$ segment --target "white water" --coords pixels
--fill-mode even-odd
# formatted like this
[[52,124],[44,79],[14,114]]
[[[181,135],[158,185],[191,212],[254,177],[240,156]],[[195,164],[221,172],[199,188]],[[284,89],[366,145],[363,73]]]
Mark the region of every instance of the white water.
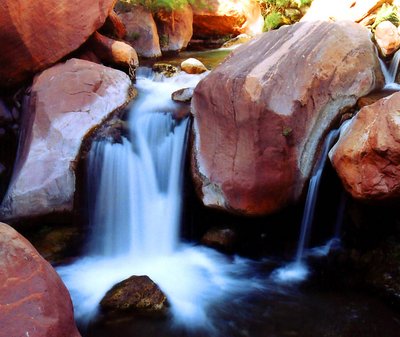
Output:
[[385,80],[385,84],[384,89],[392,90],[396,90],[399,91],[400,89],[400,84],[396,83],[396,78],[398,70],[400,59],[400,50],[398,50],[394,55],[391,61],[389,68],[387,68],[386,64],[378,57]]
[[92,148],[89,160],[89,202],[93,232],[87,248],[87,256],[71,265],[61,267],[57,269],[70,291],[74,304],[76,319],[87,323],[97,314],[98,304],[107,291],[116,283],[133,275],[148,275],[167,295],[175,321],[191,328],[202,328],[212,331],[212,321],[207,313],[209,307],[227,297],[265,287],[260,280],[249,279],[251,262],[238,258],[229,258],[210,249],[186,245],[178,241],[181,209],[181,196],[184,154],[188,121],[176,122],[170,115],[179,106],[170,100],[171,93],[183,87],[195,86],[202,76],[184,75],[169,79],[157,76],[145,69],[139,69],[137,83],[139,95],[131,111],[130,122],[132,143],[124,138],[122,144],[112,144],[106,140],[95,143]]

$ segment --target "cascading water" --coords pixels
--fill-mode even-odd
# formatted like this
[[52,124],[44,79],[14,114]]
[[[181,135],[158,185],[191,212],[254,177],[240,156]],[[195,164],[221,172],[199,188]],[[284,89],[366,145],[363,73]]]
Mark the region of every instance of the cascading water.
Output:
[[114,284],[133,275],[149,275],[167,295],[176,321],[183,324],[211,329],[207,308],[224,296],[262,288],[261,282],[250,283],[245,275],[250,265],[239,258],[231,259],[210,249],[185,245],[179,242],[179,230],[181,206],[182,169],[188,119],[177,121],[170,115],[180,107],[171,100],[171,93],[185,86],[194,86],[203,76],[182,75],[169,79],[163,78],[146,69],[138,69],[136,86],[139,94],[130,114],[131,142],[124,137],[121,144],[103,140],[93,144],[89,159],[89,206],[92,210],[90,220],[93,231],[87,249],[87,256],[72,265],[59,267],[58,271],[69,289],[74,303],[76,317],[81,321],[89,321],[95,314],[101,298]]
[[385,80],[385,84],[384,89],[389,90],[394,90],[399,91],[400,89],[400,84],[396,83],[396,78],[400,60],[400,50],[398,50],[394,55],[390,63],[389,68],[387,68],[386,64],[378,57]]
[[[303,261],[305,256],[305,252],[308,243],[310,232],[314,217],[316,203],[323,171],[327,160],[328,153],[335,142],[340,132],[340,128],[329,132],[325,140],[321,154],[310,179],[306,200],[303,216],[300,228],[300,234],[297,251],[294,262],[276,271],[274,277],[279,281],[301,281],[305,279],[309,272],[307,267]],[[315,252],[329,251],[332,241],[327,242],[326,249],[318,247]],[[346,127],[347,123],[344,123],[342,127]],[[332,239],[336,240],[337,238]]]

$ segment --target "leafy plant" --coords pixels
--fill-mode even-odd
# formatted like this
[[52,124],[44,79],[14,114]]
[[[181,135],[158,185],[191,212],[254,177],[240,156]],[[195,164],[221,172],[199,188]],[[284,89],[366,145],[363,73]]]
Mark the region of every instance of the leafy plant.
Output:
[[378,24],[384,21],[388,21],[392,22],[395,26],[399,26],[400,22],[400,20],[397,6],[384,3],[380,9],[378,11],[376,15],[375,21],[371,28],[375,29]]
[[261,7],[264,18],[264,31],[269,31],[269,30],[278,28],[282,25],[287,24],[291,24],[296,22],[300,19],[312,2],[312,0],[258,0]]

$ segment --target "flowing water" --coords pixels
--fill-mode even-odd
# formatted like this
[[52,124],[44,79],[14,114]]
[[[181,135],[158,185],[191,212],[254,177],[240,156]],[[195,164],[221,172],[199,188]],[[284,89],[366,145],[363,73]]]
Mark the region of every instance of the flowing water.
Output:
[[[381,304],[357,294],[338,293],[334,295],[317,291],[300,291],[296,283],[276,279],[276,268],[282,263],[273,259],[253,261],[235,256],[227,256],[208,248],[182,243],[179,238],[184,155],[187,137],[188,119],[176,120],[171,117],[180,107],[169,99],[172,92],[183,87],[195,86],[202,76],[182,75],[168,79],[156,75],[146,69],[139,69],[137,83],[139,95],[130,113],[130,140],[123,138],[120,144],[106,139],[96,142],[90,152],[88,168],[88,181],[91,233],[85,257],[71,265],[59,267],[58,271],[71,293],[77,318],[84,337],[143,336],[159,337],[178,336],[233,336],[276,337],[293,336],[395,337],[399,327],[398,317]],[[148,275],[166,294],[171,305],[169,317],[157,320],[134,316],[131,320],[108,321],[99,314],[98,304],[106,292],[116,283],[133,275]],[[326,253],[327,245],[323,249],[305,250],[309,228],[305,228],[297,254],[297,261],[300,265],[307,254],[320,255]],[[315,201],[307,202],[302,228],[311,223]],[[369,329],[357,328],[360,320],[370,321],[370,317],[380,318],[369,324]],[[326,156],[324,152],[314,174],[320,177]],[[310,193],[316,198],[319,180],[310,184]],[[331,319],[332,315],[336,315],[335,325]],[[375,335],[371,327],[380,333]]]

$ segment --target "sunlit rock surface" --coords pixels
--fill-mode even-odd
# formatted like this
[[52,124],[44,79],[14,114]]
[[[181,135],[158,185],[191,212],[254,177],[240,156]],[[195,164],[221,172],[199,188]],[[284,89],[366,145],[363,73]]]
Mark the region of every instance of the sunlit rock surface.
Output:
[[49,263],[45,261],[27,240],[6,224],[0,223],[0,336],[59,337],[80,337],[74,322],[72,303],[68,292],[58,275]]
[[363,107],[343,133],[335,147],[330,152],[331,161],[346,189],[355,198],[363,200],[373,200],[392,199],[400,197],[400,93],[396,93],[388,97],[384,98],[373,104]]
[[4,0],[0,6],[0,87],[15,85],[27,79],[35,73],[48,67],[79,47],[104,23],[116,0],[66,0],[48,1]]
[[72,59],[63,64],[60,64],[48,69],[36,77],[32,89],[29,106],[25,112],[23,118],[20,145],[12,179],[7,193],[0,208],[0,219],[16,219],[50,214],[55,212],[72,211],[75,191],[75,175],[74,171],[77,165],[78,155],[83,141],[88,134],[99,125],[117,109],[124,105],[129,99],[131,81],[125,73],[117,70],[82,60]]
[[191,6],[187,5],[181,9],[170,11],[160,10],[155,15],[155,20],[157,25],[160,42],[160,47],[163,52],[176,52],[186,48],[192,37],[193,31],[193,12]]
[[214,70],[196,87],[192,101],[194,142],[192,166],[198,191],[205,205],[229,210],[233,212],[256,215],[273,213],[294,202],[298,201],[309,177],[325,135],[332,124],[346,109],[354,105],[358,98],[365,95],[375,88],[383,86],[383,77],[376,54],[367,29],[350,22],[330,23],[324,22],[294,24],[266,34],[235,50],[225,62]]
[[263,20],[260,7],[257,1],[249,0],[229,0],[225,1],[213,0],[200,1],[200,4],[193,6],[193,32],[196,37],[207,37],[224,36],[232,34],[237,35],[244,33],[254,35],[262,32],[263,24]]

